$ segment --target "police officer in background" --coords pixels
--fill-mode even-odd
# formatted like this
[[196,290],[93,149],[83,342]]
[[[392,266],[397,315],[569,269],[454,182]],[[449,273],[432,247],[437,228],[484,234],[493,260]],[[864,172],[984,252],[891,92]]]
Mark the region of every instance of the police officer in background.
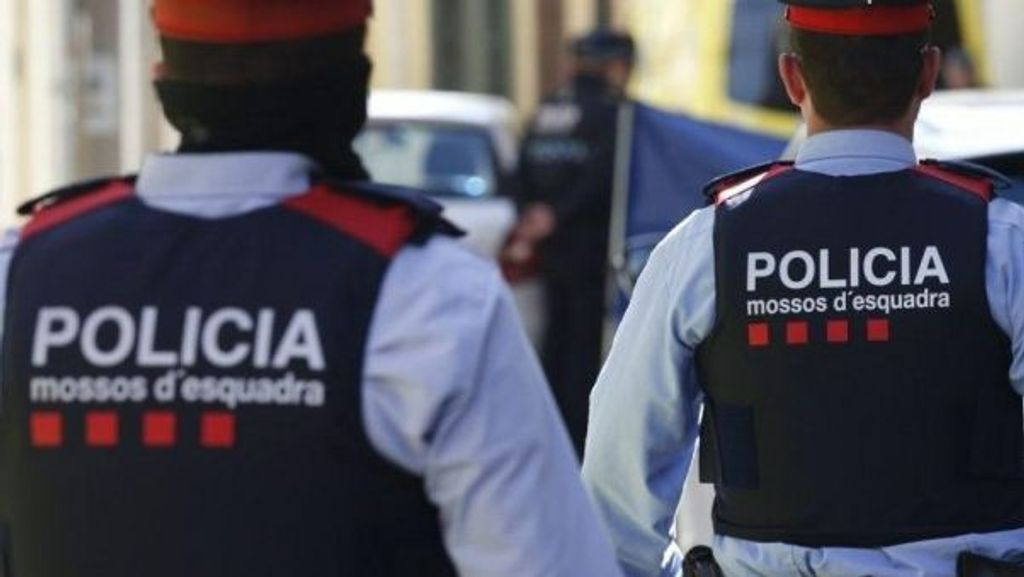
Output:
[[571,445],[498,273],[460,248],[437,206],[414,191],[371,185],[350,143],[364,122],[370,64],[363,50],[370,0],[155,0],[153,11],[164,54],[156,86],[168,118],[184,135],[179,152],[148,158],[139,176],[86,183],[55,192],[29,205],[32,217],[2,254],[6,293],[0,445],[0,513],[5,573],[32,577],[227,576],[618,576],[611,549],[582,487]]
[[541,350],[544,368],[577,449],[582,452],[585,437],[589,393],[600,367],[605,305],[605,289],[618,108],[624,97],[634,64],[634,44],[630,36],[602,29],[577,40],[572,46],[571,82],[564,91],[541,104],[531,125],[521,153],[521,221],[516,234],[519,246],[527,245],[538,250],[546,297],[546,329]]
[[1020,575],[1024,564],[1024,437],[1021,396],[1024,392],[1024,209],[996,195],[1002,177],[978,168],[918,161],[911,143],[919,107],[933,91],[940,66],[940,52],[928,43],[933,10],[926,0],[787,0],[792,52],[780,57],[779,68],[790,99],[801,109],[810,133],[794,164],[776,164],[721,179],[709,188],[715,206],[694,213],[667,237],[651,257],[594,392],[584,474],[611,528],[621,563],[630,576],[675,575],[679,564],[668,533],[699,435],[701,480],[716,485],[714,550],[725,577],[803,575],[953,577],[959,563],[968,576],[985,557],[1006,563],[999,575]]

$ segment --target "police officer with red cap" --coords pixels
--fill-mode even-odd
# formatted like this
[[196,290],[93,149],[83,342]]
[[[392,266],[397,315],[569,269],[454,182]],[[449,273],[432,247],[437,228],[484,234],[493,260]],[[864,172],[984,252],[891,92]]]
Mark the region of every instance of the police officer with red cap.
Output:
[[149,157],[139,176],[89,182],[56,191],[24,207],[31,219],[0,253],[5,292],[0,433],[0,520],[3,574],[39,577],[218,576],[618,576],[606,537],[581,485],[571,445],[498,273],[460,248],[436,205],[413,191],[370,184],[350,143],[364,122],[370,64],[363,50],[370,0],[156,0],[152,10],[164,53],[156,85],[168,119],[183,133],[179,153]]
[[[654,251],[594,392],[584,474],[612,530],[622,564],[630,576],[676,575],[680,559],[670,542],[669,530],[698,437],[701,481],[715,484],[713,549],[725,577],[794,575],[948,577],[979,574],[1020,575],[1024,570],[1024,463],[1024,209],[997,196],[1003,177],[978,167],[917,160],[912,144],[917,110],[934,89],[942,55],[928,43],[933,7],[924,0],[786,0],[792,52],[780,56],[779,69],[790,99],[802,110],[810,135],[793,164],[778,163],[722,178],[708,187],[714,205],[691,215]],[[984,563],[1003,564],[996,573],[977,573]],[[691,556],[688,569],[696,571],[703,560]]]

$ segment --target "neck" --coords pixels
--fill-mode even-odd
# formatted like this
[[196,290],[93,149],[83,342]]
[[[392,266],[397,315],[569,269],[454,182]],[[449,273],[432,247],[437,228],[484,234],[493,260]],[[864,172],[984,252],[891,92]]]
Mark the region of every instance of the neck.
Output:
[[295,152],[314,160],[328,176],[344,180],[367,180],[368,175],[360,159],[352,148],[350,141],[335,140],[330,134],[317,134],[310,132],[299,134],[261,133],[259,127],[254,127],[253,131],[246,134],[239,134],[233,131],[212,132],[200,140],[188,134],[183,135],[178,151],[182,153],[208,153],[250,151]]
[[902,120],[894,123],[884,123],[866,124],[851,126],[843,126],[830,124],[819,118],[806,118],[808,136],[813,136],[822,133],[840,130],[875,130],[893,133],[913,142],[915,134],[914,125],[913,121]]
[[803,114],[807,128],[808,136],[831,131],[852,129],[875,130],[893,133],[913,142],[915,135],[915,127],[921,103],[915,103],[903,117],[895,121],[889,122],[868,123],[855,125],[833,125],[823,118],[814,110],[805,108]]
[[330,178],[363,180],[369,177],[352,148],[352,142],[365,123],[367,75],[326,77],[276,84],[223,86],[191,83],[164,79],[156,83],[168,120],[183,134],[180,151],[193,153],[243,151],[284,151],[301,153],[317,162]]

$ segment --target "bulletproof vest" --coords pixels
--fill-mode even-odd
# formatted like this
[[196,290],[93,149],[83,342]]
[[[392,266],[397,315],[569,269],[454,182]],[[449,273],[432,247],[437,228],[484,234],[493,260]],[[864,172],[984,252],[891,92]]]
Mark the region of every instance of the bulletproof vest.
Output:
[[306,575],[363,576],[455,575],[444,549],[437,511],[425,498],[421,480],[384,460],[370,445],[363,414],[361,385],[368,329],[384,276],[399,249],[449,229],[431,204],[401,191],[363,184],[317,184],[306,193],[261,210],[214,220],[156,210],[139,201],[129,180],[61,192],[45,202],[25,228],[10,265],[3,344],[3,417],[0,421],[0,513],[6,537],[5,565],[15,577],[256,576]]
[[976,178],[932,165],[893,173],[838,178],[781,167],[720,194],[714,229],[717,323],[711,336],[698,350],[698,370],[707,400],[701,426],[701,481],[715,483],[714,523],[717,533],[760,542],[784,542],[811,547],[876,547],[963,534],[1024,527],[1024,451],[1021,398],[1013,392],[1008,375],[1011,358],[1010,342],[991,317],[985,282],[987,214],[991,185]]

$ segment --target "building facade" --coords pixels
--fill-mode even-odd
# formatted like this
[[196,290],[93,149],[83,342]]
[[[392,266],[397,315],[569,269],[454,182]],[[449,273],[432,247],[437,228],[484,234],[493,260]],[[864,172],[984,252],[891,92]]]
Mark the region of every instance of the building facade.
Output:
[[[15,206],[28,198],[72,180],[134,171],[149,151],[171,149],[177,137],[163,121],[151,87],[151,68],[159,57],[146,0],[0,0],[0,223],[12,223]],[[565,38],[592,27],[600,18],[611,19],[611,0],[377,0],[368,48],[375,60],[374,87],[391,88],[467,90],[505,95],[528,112],[543,94],[558,85]]]

